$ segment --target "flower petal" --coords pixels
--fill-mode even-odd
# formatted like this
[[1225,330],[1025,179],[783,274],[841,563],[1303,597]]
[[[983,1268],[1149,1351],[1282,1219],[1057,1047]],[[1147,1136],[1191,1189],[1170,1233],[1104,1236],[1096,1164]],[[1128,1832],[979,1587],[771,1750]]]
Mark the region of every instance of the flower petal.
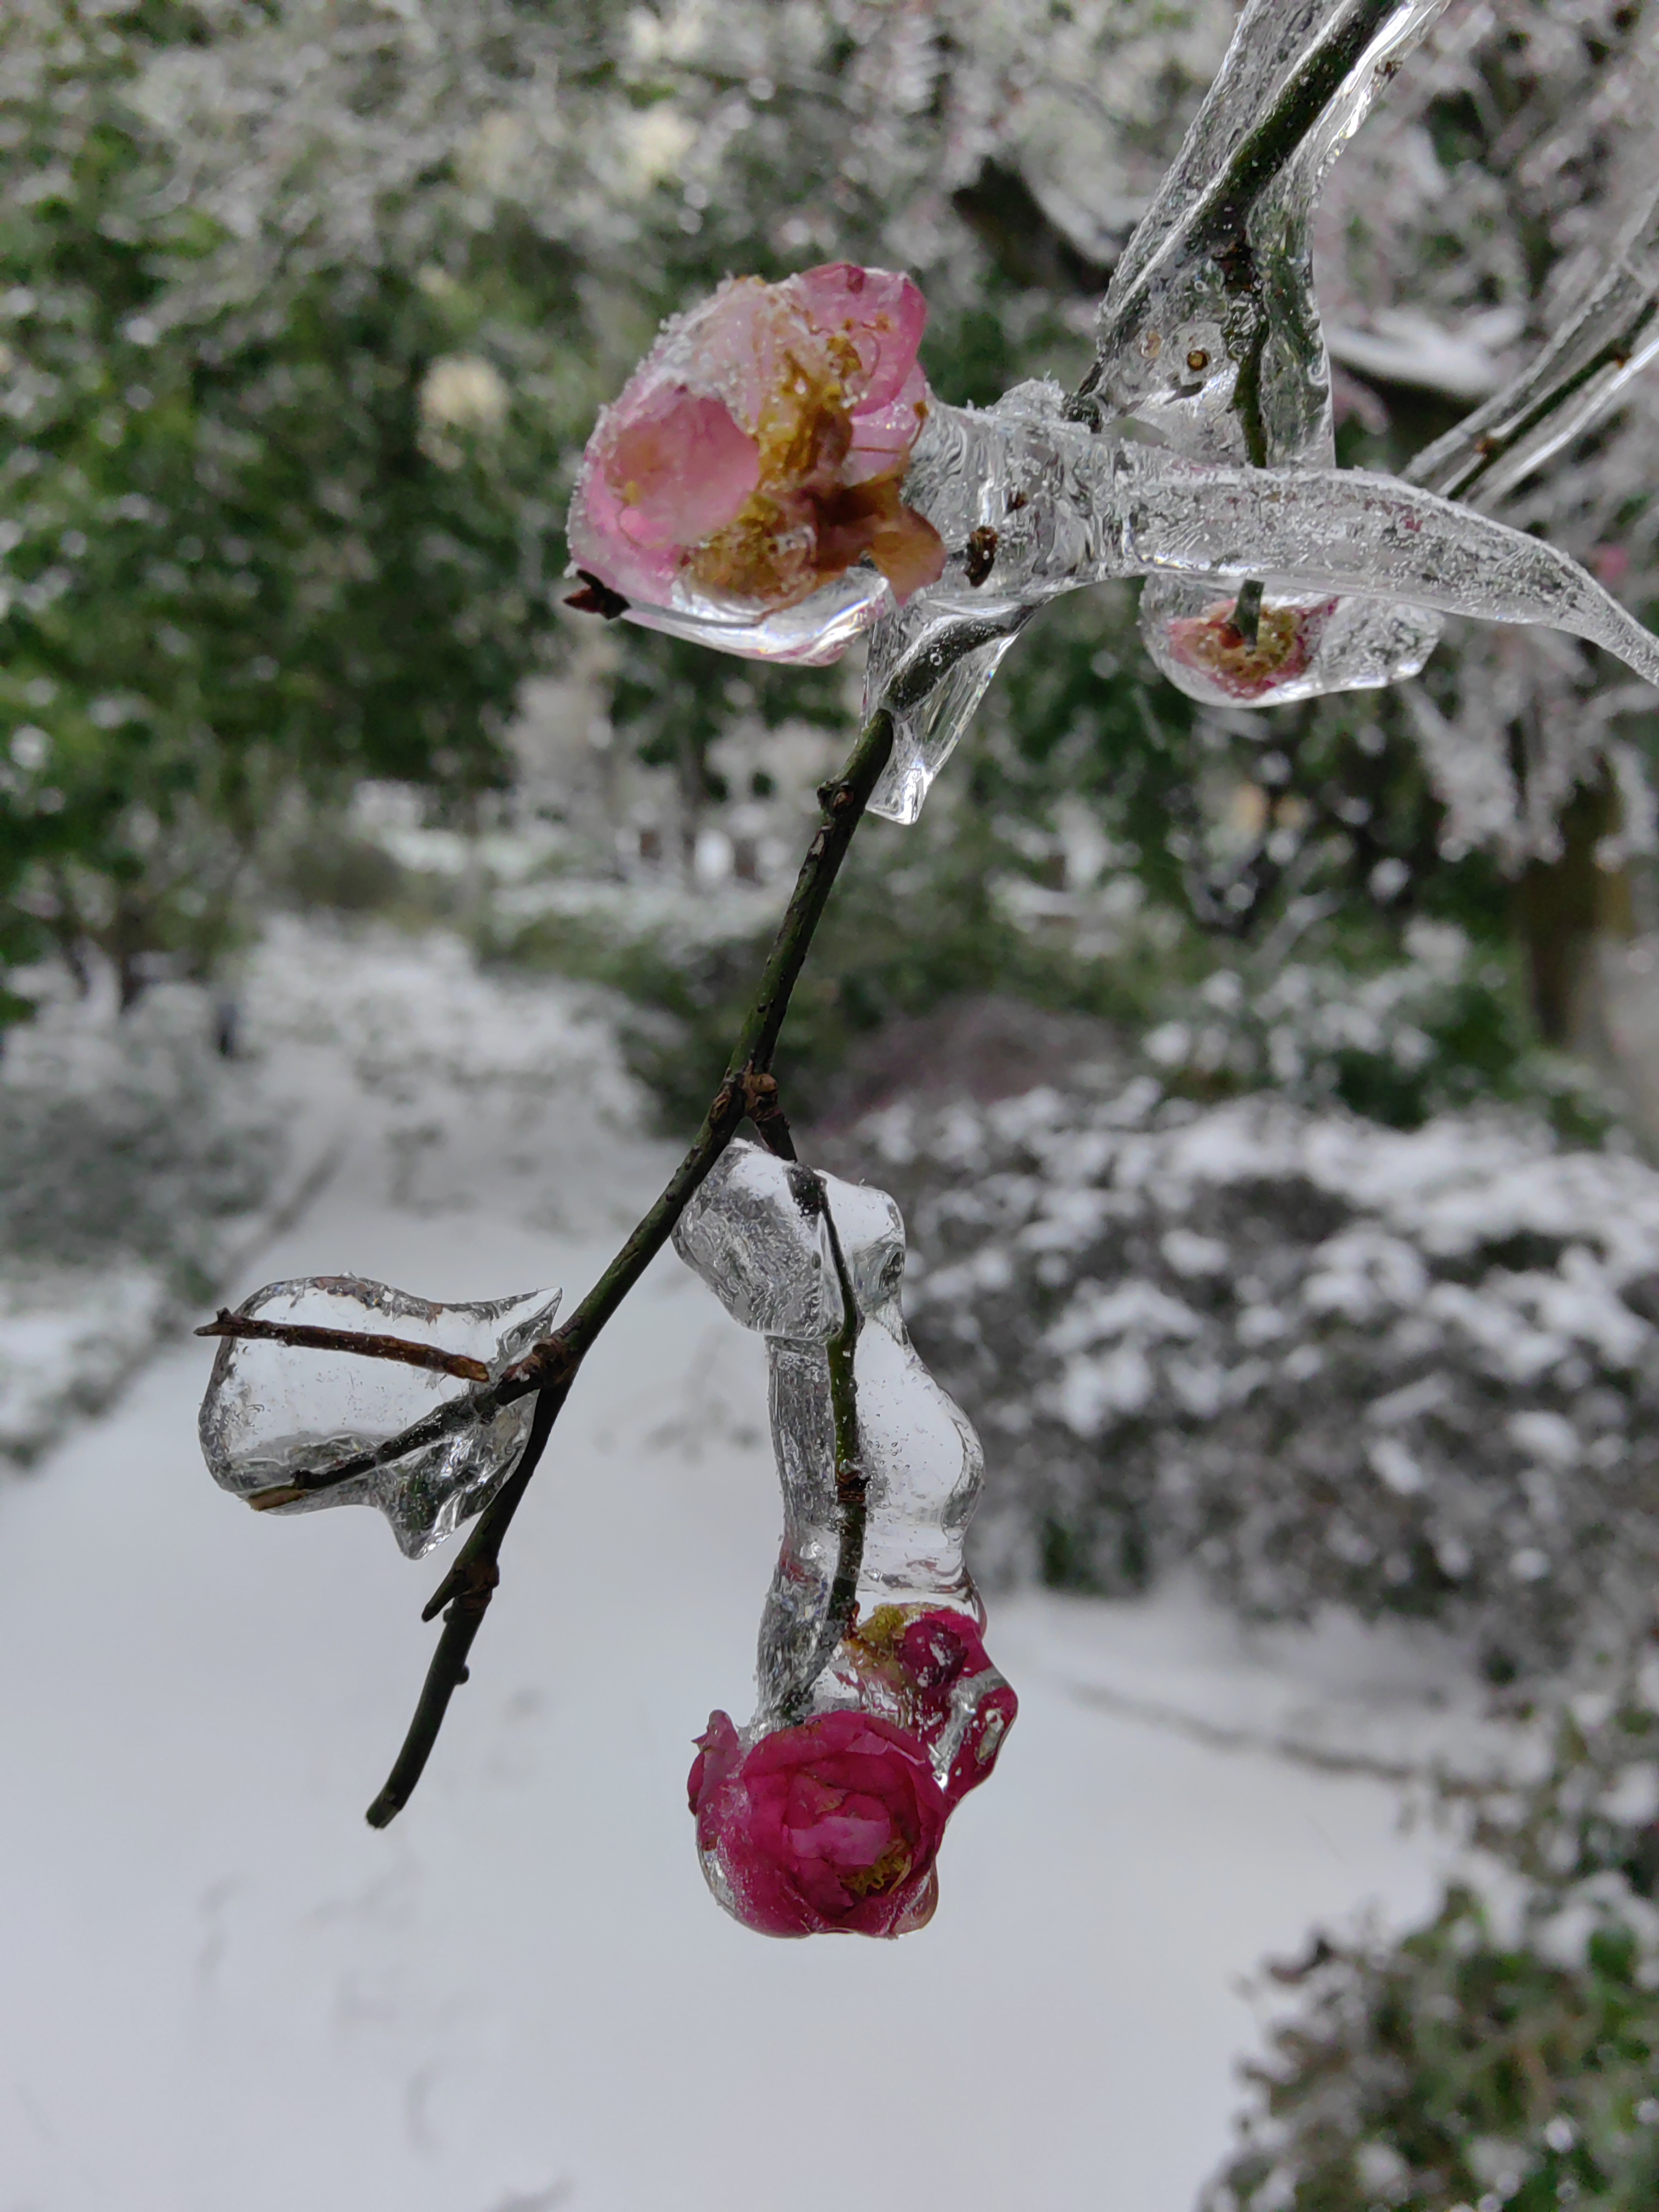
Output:
[[811,325],[822,333],[847,339],[857,354],[858,373],[844,380],[847,396],[854,413],[883,409],[896,399],[915,370],[927,313],[926,300],[915,284],[903,273],[865,269],[847,262],[816,266],[791,280],[791,287]]
[[620,428],[605,462],[605,480],[618,502],[617,526],[633,546],[653,551],[694,544],[734,520],[760,481],[760,457],[756,441],[741,428],[722,401],[676,387],[658,394]]

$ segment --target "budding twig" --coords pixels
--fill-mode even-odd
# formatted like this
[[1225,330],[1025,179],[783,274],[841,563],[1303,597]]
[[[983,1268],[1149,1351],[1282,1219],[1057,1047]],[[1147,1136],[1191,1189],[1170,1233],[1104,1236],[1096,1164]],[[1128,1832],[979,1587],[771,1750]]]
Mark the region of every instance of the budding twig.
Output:
[[487,1389],[462,1398],[356,1461],[292,1479],[313,1492],[389,1462],[468,1421],[484,1419],[524,1395],[538,1394],[530,1433],[515,1469],[484,1510],[423,1613],[428,1620],[442,1612],[445,1624],[411,1724],[391,1774],[366,1816],[378,1828],[392,1821],[417,1784],[455,1689],[468,1678],[466,1659],[499,1580],[500,1547],[532,1476],[583,1358],[670,1236],[684,1208],[747,1115],[770,1148],[793,1156],[770,1069],[793,991],[850,842],[891,751],[895,726],[885,708],[866,725],[842,772],[818,791],[823,817],[808,850],[720,1085],[690,1147],[658,1198],[570,1318]]

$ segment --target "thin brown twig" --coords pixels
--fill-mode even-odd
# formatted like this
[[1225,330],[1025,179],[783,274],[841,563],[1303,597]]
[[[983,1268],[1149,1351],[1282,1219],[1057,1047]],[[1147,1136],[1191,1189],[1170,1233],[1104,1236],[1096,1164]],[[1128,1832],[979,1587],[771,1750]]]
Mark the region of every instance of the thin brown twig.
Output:
[[488,1364],[475,1358],[389,1335],[295,1323],[282,1323],[221,1310],[213,1322],[198,1328],[192,1333],[198,1337],[268,1341],[301,1348],[337,1351],[432,1370],[478,1383],[489,1381]]
[[789,1124],[780,1103],[777,1080],[771,1073],[759,1074],[748,1070],[744,1079],[744,1101],[745,1114],[763,1144],[776,1156],[793,1163],[798,1157]]
[[[819,789],[823,819],[808,849],[722,1081],[693,1143],[664,1189],[570,1319],[485,1390],[455,1401],[465,1419],[482,1419],[532,1390],[539,1395],[531,1431],[516,1468],[481,1516],[422,1613],[428,1620],[443,1613],[444,1627],[403,1747],[367,1818],[378,1828],[392,1821],[418,1784],[455,1689],[468,1679],[467,1657],[499,1582],[499,1552],[584,1357],[669,1237],[681,1214],[746,1115],[772,1149],[793,1151],[770,1069],[793,990],[854,832],[891,751],[893,717],[883,708],[866,725],[842,774]],[[326,1488],[369,1465],[384,1465],[428,1440],[447,1408],[355,1462],[295,1478],[309,1490]]]
[[501,1541],[539,1462],[570,1384],[545,1388],[538,1395],[525,1449],[514,1472],[475,1524],[454,1563],[422,1613],[427,1622],[443,1612],[443,1628],[409,1729],[386,1781],[366,1814],[369,1826],[383,1829],[397,1816],[420,1780],[455,1690],[469,1679],[468,1656],[500,1579],[498,1558]]

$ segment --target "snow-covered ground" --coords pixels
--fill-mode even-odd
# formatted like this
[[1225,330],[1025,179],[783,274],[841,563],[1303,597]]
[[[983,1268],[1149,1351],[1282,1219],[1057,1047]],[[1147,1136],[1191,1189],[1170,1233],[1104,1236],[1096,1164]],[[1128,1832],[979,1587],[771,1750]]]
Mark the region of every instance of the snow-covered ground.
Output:
[[[1471,1740],[1473,1709],[1434,1650],[1347,1631],[1247,1640],[1180,1589],[1131,1607],[1025,1595],[996,1609],[991,1644],[1023,1701],[999,1774],[952,1824],[935,1923],[903,1943],[767,1943],[726,1920],[702,1890],[683,1791],[691,1741],[714,1704],[745,1711],[754,1633],[776,1534],[762,1352],[672,1258],[659,1263],[592,1356],[511,1540],[502,1589],[422,1789],[388,1832],[363,1825],[432,1648],[417,1613],[442,1561],[410,1570],[369,1512],[261,1521],[212,1489],[192,1427],[210,1347],[182,1340],[0,1502],[0,2212],[831,2212],[857,2197],[957,2212],[1105,2204],[1115,2212],[1185,2212],[1227,2144],[1236,2061],[1256,2039],[1241,1978],[1366,1903],[1401,1917],[1428,1904],[1445,1846],[1398,1823],[1402,1790],[1384,1775]],[[457,947],[309,938],[277,942],[251,986],[251,1024],[273,1094],[335,1100],[338,1164],[306,1212],[251,1259],[234,1294],[280,1274],[354,1269],[447,1299],[590,1281],[669,1156],[635,1133],[602,1017],[578,993],[471,977]]]

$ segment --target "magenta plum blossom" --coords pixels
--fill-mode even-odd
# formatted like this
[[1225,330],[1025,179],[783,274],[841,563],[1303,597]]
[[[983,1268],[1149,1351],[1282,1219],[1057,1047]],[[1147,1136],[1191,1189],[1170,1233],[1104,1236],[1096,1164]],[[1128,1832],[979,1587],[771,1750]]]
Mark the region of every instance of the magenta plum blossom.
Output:
[[897,1638],[893,1650],[921,1737],[936,1756],[941,1745],[954,1746],[942,1786],[950,1808],[990,1775],[1006,1731],[1018,1713],[1017,1693],[989,1662],[977,1623],[960,1613],[935,1609],[915,1617]]
[[737,1917],[757,1932],[785,1938],[839,1931],[891,1938],[926,1925],[937,1903],[935,1859],[950,1810],[924,1747],[887,1720],[843,1709],[765,1735],[745,1753],[736,1726],[723,1711],[712,1714],[687,1786],[710,1885]]
[[894,1937],[925,1925],[938,1902],[934,1861],[947,1819],[963,1796],[988,1775],[1018,1705],[1012,1689],[989,1662],[976,1621],[952,1610],[884,1607],[848,1637],[837,1672],[860,1698],[858,1709],[836,1707],[797,1724],[744,1735],[723,1711],[712,1714],[688,1781],[704,1869],[716,1894],[747,1927],[776,1936],[841,1932]]
[[582,574],[634,605],[666,606],[678,590],[763,614],[793,607],[866,556],[900,603],[942,574],[945,553],[936,532],[899,496],[912,449],[930,410],[930,392],[916,356],[927,318],[926,301],[908,276],[837,262],[770,285],[751,277],[728,279],[712,297],[669,324],[617,402],[602,414],[585,453],[568,528],[573,555]]

